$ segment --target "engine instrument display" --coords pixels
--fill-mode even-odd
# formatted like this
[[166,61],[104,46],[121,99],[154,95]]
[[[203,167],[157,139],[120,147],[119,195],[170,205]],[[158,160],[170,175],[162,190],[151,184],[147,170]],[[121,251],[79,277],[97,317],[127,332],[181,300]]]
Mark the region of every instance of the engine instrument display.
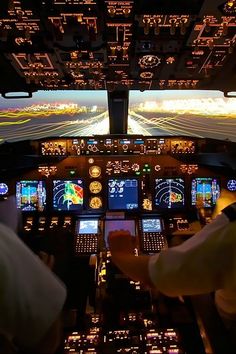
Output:
[[75,179],[71,180],[53,180],[53,206],[54,210],[61,211],[77,211],[82,209],[83,207],[83,183],[81,179]]
[[46,192],[45,183],[44,181],[34,180],[24,180],[16,183],[16,198],[17,208],[22,210],[23,211],[43,211],[46,205]]
[[111,210],[130,210],[137,209],[138,207],[138,180],[136,179],[109,179],[108,182],[108,208]]
[[156,207],[165,209],[168,208],[168,209],[173,208],[180,208],[184,207],[185,200],[184,195],[184,180],[181,178],[161,178],[159,179],[155,179],[155,199],[154,199]]
[[205,208],[214,206],[220,194],[220,189],[218,180],[215,178],[208,178],[200,177],[192,180],[191,192],[192,200],[192,205],[197,206],[205,207]]

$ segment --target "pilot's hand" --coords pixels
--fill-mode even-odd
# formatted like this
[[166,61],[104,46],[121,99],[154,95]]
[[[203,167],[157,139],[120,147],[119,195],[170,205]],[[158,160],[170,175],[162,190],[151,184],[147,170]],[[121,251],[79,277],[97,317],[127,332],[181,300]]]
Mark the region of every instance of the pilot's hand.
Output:
[[224,189],[222,189],[220,195],[221,196],[217,199],[216,206],[213,213],[213,217],[215,217],[226,207],[235,202],[236,202],[236,192],[232,192]]
[[125,254],[134,254],[135,242],[135,237],[131,236],[130,232],[126,230],[117,230],[109,232],[108,239],[109,247],[112,255],[120,253]]

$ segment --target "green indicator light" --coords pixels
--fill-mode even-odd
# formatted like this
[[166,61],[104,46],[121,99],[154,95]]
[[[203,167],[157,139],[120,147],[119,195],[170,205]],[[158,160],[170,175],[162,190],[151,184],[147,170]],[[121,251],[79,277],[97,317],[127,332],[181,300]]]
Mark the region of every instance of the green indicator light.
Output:
[[71,176],[74,176],[76,172],[75,170],[72,170],[69,172]]
[[147,167],[150,165],[146,164],[143,166]]
[[152,170],[149,168],[146,170],[149,172]]
[[140,175],[140,171],[138,171],[137,170],[136,175]]

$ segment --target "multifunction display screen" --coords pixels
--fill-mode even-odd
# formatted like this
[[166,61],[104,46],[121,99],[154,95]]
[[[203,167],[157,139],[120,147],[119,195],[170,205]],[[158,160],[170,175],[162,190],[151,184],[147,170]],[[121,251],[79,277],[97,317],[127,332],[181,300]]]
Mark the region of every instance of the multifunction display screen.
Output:
[[74,179],[72,180],[54,180],[53,183],[53,206],[54,210],[61,211],[77,211],[82,209],[83,205],[83,183],[81,179]]
[[136,179],[109,179],[108,182],[108,208],[111,210],[128,210],[137,209],[138,207],[138,180]]
[[146,219],[142,219],[142,228],[143,232],[152,233],[158,232],[162,232],[162,223],[160,218],[148,218]]
[[16,198],[17,208],[22,210],[23,211],[42,211],[45,209],[46,203],[46,192],[45,183],[44,181],[34,180],[24,180],[16,183]]
[[77,233],[80,234],[97,234],[98,232],[98,219],[88,219],[84,220],[79,220],[77,226]]
[[161,208],[165,209],[180,208],[184,207],[185,200],[184,195],[184,180],[181,178],[161,178],[159,179],[155,179],[155,199],[154,197],[155,206]]
[[205,208],[214,206],[220,194],[220,189],[218,180],[216,178],[200,177],[201,178],[196,178],[192,180],[191,188],[192,204],[193,205],[199,207],[205,207]]

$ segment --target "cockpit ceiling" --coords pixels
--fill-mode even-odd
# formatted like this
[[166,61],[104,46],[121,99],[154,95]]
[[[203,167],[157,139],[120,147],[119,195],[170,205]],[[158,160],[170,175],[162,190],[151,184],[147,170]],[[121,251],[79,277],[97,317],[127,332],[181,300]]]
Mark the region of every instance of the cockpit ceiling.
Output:
[[[128,134],[163,136],[178,135],[210,138],[222,140],[228,140],[236,142],[236,99],[225,98],[221,92],[211,91],[170,91],[151,91],[147,92],[131,91],[129,99]],[[34,94],[32,99],[0,99],[0,136],[1,142],[44,138],[45,137],[66,137],[87,136],[109,134],[109,123],[107,97],[106,91],[84,91],[79,93],[75,91],[60,91],[52,92],[42,91]]]
[[110,92],[117,90],[136,90],[145,91],[149,90],[200,89],[220,90],[226,94],[231,91],[236,91],[236,53],[235,49],[236,35],[236,1],[208,0],[157,0],[136,1],[132,0],[119,1],[111,0],[0,0],[0,58],[1,76],[0,93],[4,95],[10,92],[22,91],[31,93],[40,90],[106,90]]

